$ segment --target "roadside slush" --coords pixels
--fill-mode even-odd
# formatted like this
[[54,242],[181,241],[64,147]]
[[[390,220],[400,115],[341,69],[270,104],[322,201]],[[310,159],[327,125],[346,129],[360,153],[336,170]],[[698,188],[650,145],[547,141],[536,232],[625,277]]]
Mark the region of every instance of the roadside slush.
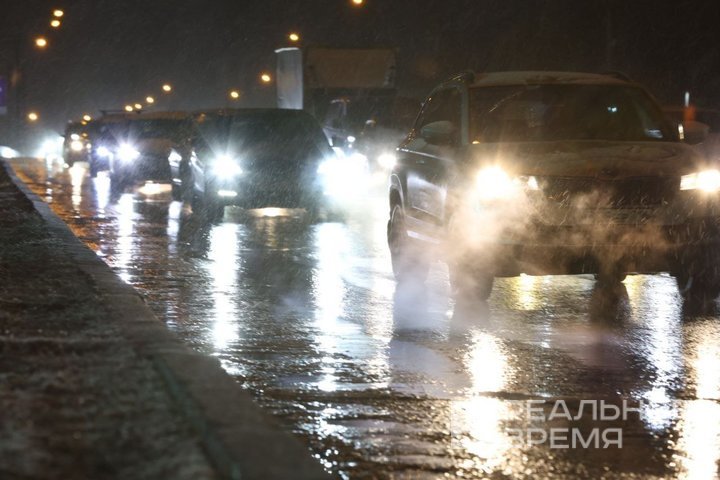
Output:
[[266,415],[214,359],[197,353],[180,343],[148,309],[138,294],[81,242],[49,207],[21,183],[4,162],[0,171],[0,451],[0,478],[263,478],[329,478],[322,468],[311,457],[310,450]]

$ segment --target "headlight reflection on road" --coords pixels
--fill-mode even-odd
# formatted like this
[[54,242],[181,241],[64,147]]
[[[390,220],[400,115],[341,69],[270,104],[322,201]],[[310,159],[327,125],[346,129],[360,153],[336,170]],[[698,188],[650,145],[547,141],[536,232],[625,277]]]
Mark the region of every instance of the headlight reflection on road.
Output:
[[695,323],[686,326],[686,363],[688,368],[687,383],[690,387],[694,386],[696,399],[684,401],[680,409],[678,425],[679,435],[677,445],[679,462],[685,478],[694,479],[717,478],[720,455],[720,327],[714,319]]
[[118,210],[117,218],[118,226],[116,253],[112,261],[112,265],[118,272],[118,276],[127,283],[132,284],[134,278],[131,270],[134,263],[134,256],[138,254],[137,241],[137,237],[135,227],[137,219],[137,215],[134,210],[134,200],[132,194],[123,194],[120,198],[117,205]]
[[340,338],[346,333],[351,336],[353,332],[346,332],[349,323],[338,321],[344,313],[346,288],[343,277],[343,269],[346,268],[347,232],[344,225],[327,223],[318,225],[316,233],[317,263],[313,276],[312,293],[316,304],[315,323],[318,332],[315,338],[318,350],[323,354],[321,370],[323,375],[317,386],[322,391],[333,391],[337,390],[336,361],[334,355],[338,353],[338,345]]
[[676,287],[674,279],[668,276],[654,276],[632,275],[625,280],[628,296],[635,312],[634,317],[646,319],[651,324],[640,327],[644,338],[637,339],[642,355],[655,371],[654,379],[648,392],[638,392],[648,403],[643,414],[651,429],[662,429],[668,426],[677,415],[675,406],[672,402],[668,391],[682,379],[682,326],[680,322],[682,315],[680,302],[675,293]]
[[237,236],[239,225],[231,223],[224,223],[213,228],[210,234],[210,243],[208,258],[212,263],[208,267],[209,275],[212,280],[212,288],[214,319],[212,334],[212,339],[214,346],[217,350],[223,350],[238,340],[238,327],[237,323],[238,311],[235,299],[237,292],[238,259],[239,251],[238,240]]
[[69,171],[71,179],[72,193],[72,204],[76,212],[80,209],[82,198],[82,187],[85,177],[87,169],[76,163]]
[[507,401],[482,394],[500,392],[506,390],[509,374],[507,357],[502,345],[497,338],[487,333],[479,331],[474,333],[472,339],[473,344],[465,360],[467,370],[471,377],[471,385],[466,399],[452,402],[450,430],[454,441],[459,441],[459,447],[478,458],[484,464],[476,466],[482,469],[491,468],[505,461],[505,453],[513,444],[504,429],[504,422],[517,413],[509,410]]

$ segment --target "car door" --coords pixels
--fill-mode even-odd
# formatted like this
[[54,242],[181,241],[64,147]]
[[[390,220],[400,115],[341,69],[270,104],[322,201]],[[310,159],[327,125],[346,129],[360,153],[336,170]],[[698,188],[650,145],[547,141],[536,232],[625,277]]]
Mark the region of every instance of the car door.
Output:
[[417,238],[431,240],[438,238],[444,221],[445,203],[448,181],[454,168],[456,156],[460,142],[461,110],[462,98],[460,89],[454,85],[436,90],[427,100],[413,130],[413,134],[400,150],[403,166],[406,171],[405,207],[409,234]]

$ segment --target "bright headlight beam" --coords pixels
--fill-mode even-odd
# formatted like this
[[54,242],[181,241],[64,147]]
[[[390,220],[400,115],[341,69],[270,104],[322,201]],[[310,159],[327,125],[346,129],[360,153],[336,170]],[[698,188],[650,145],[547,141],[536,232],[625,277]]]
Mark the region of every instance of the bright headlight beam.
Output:
[[222,177],[235,177],[243,174],[244,172],[238,161],[229,155],[220,155],[212,162],[212,172],[215,176]]
[[71,150],[75,152],[78,152],[83,150],[84,148],[84,144],[79,140],[73,140],[70,145]]
[[123,161],[128,162],[132,161],[136,159],[140,156],[140,152],[135,149],[135,148],[128,144],[122,144],[118,149],[117,154],[119,159]]
[[378,158],[378,164],[383,168],[387,170],[392,170],[395,165],[397,160],[395,155],[392,153],[382,153]]
[[488,200],[504,199],[512,196],[518,191],[518,183],[512,178],[500,167],[487,167],[479,172],[476,181],[476,187],[481,199]]
[[681,176],[680,189],[683,190],[701,190],[707,192],[715,192],[720,190],[720,170],[713,169],[702,171],[687,175]]
[[104,146],[100,146],[97,150],[97,154],[98,156],[106,158],[112,156],[111,152],[108,148]]

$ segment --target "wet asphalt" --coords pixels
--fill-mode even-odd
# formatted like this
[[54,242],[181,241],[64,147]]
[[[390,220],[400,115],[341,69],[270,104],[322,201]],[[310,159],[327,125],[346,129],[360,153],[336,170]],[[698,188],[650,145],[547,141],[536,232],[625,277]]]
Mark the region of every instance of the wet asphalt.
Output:
[[207,224],[192,214],[190,207],[170,200],[169,189],[136,189],[111,197],[108,177],[90,178],[83,163],[68,170],[58,163],[29,159],[12,162],[17,173],[121,278],[135,287],[162,321],[192,347],[214,356],[270,412],[306,442],[313,455],[330,471],[344,478],[677,478],[708,479],[720,477],[720,316],[716,305],[698,312],[683,305],[672,277],[631,275],[619,287],[599,288],[592,276],[520,277],[497,280],[488,304],[458,304],[450,297],[446,266],[435,264],[425,285],[398,288],[393,280],[385,237],[387,211],[381,179],[340,222],[309,223],[303,216],[253,217],[229,207],[221,223]]

